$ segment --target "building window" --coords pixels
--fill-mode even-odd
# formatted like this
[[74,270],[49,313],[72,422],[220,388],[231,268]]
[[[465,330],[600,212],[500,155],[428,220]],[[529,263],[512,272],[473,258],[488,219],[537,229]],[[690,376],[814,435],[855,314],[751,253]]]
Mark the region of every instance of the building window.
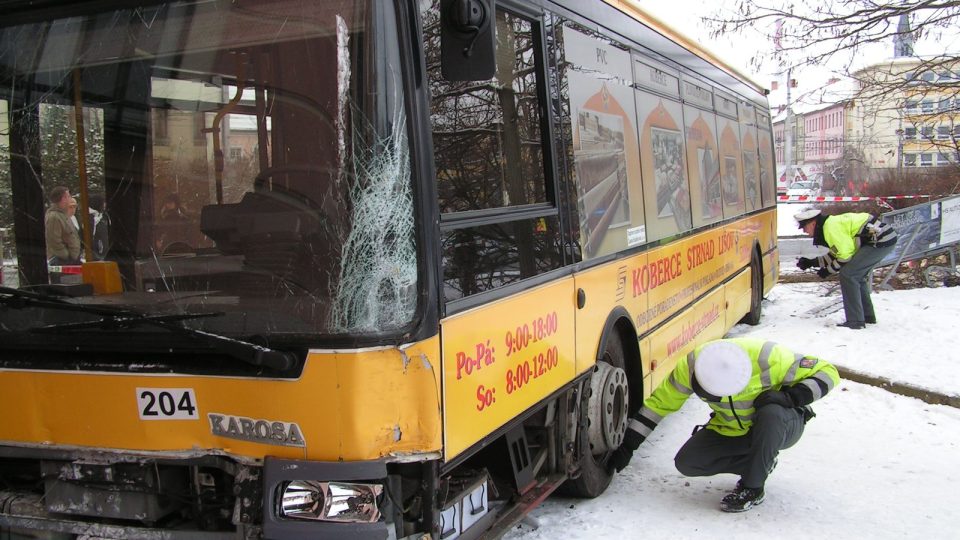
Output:
[[929,167],[933,165],[933,153],[920,153],[920,167]]
[[238,147],[229,147],[229,158],[232,160],[238,160],[242,158],[242,148]]
[[937,129],[937,133],[938,131],[937,138],[940,139],[950,139],[950,127],[941,125]]
[[938,155],[938,159],[937,166],[943,166],[950,165],[951,161],[948,153],[939,152]]
[[918,102],[914,100],[907,100],[904,106],[905,112],[909,114],[916,113],[918,108]]
[[906,127],[903,134],[905,140],[912,140],[916,138],[917,134],[917,129],[914,127]]
[[934,132],[933,130],[933,126],[923,126],[922,129],[922,138],[925,140],[930,140],[933,138]]
[[921,103],[921,109],[923,113],[932,113],[934,110],[933,101],[931,100],[923,100]]
[[939,112],[945,112],[950,110],[951,106],[951,98],[941,98],[938,103],[938,108]]
[[903,156],[904,162],[904,166],[911,167],[915,167],[917,164],[917,154],[906,154]]

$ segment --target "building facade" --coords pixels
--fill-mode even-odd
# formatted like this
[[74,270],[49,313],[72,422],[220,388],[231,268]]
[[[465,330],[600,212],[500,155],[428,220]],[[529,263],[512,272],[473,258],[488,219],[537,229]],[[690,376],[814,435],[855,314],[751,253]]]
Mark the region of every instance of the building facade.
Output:
[[803,144],[805,157],[804,162],[810,172],[829,172],[841,166],[844,153],[844,143],[846,115],[845,110],[847,102],[842,102],[828,105],[813,111],[803,114],[804,132]]
[[910,167],[956,166],[958,162],[958,138],[960,134],[960,100],[956,95],[956,86],[960,84],[960,59],[937,62],[937,69],[929,69],[930,63],[914,57],[910,58],[897,58],[869,66],[853,74],[860,86],[860,94],[851,108],[847,137],[854,149],[861,154],[865,164],[872,169],[884,169]]

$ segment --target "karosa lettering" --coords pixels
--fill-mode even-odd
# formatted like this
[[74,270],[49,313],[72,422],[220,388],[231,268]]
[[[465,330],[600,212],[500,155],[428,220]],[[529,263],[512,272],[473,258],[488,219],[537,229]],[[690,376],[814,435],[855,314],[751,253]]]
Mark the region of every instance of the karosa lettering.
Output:
[[299,426],[295,423],[248,418],[224,414],[208,413],[208,417],[213,435],[268,444],[286,446],[305,447],[305,441]]

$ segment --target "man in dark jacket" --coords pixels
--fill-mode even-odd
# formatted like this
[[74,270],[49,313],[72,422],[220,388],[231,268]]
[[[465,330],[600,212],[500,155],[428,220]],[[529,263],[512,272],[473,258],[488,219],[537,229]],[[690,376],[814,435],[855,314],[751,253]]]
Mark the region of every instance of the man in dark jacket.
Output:
[[871,298],[871,277],[873,269],[892,251],[897,241],[897,232],[893,227],[868,213],[848,213],[830,216],[823,216],[819,210],[805,210],[794,215],[800,229],[812,237],[814,245],[825,246],[830,250],[827,254],[815,258],[799,257],[797,265],[801,270],[819,266],[818,274],[822,279],[834,274],[839,275],[846,321],[838,325],[853,329],[863,329],[867,323],[876,323],[876,317]]
[[68,212],[69,206],[74,201],[67,187],[57,186],[52,189],[49,196],[49,205],[45,217],[45,230],[46,252],[49,264],[54,265],[71,265],[80,264],[81,243],[78,230],[71,221]]

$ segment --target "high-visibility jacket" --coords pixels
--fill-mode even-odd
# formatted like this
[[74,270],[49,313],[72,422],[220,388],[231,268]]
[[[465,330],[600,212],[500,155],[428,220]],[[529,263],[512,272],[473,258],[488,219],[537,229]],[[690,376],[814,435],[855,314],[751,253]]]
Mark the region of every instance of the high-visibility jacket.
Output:
[[[745,350],[752,362],[752,373],[746,388],[735,396],[720,396],[718,400],[701,397],[712,410],[711,418],[705,427],[723,435],[736,436],[744,435],[750,430],[756,412],[753,405],[754,399],[761,393],[768,390],[790,390],[790,395],[803,397],[795,400],[797,406],[806,406],[825,395],[840,382],[836,367],[817,357],[794,353],[782,345],[754,338],[734,338],[724,340],[736,344]],[[641,409],[630,419],[623,443],[632,451],[645,439],[665,416],[678,410],[695,391],[691,373],[696,374],[696,359],[705,344],[699,346],[685,357],[680,358],[674,370],[645,401]]]
[[878,218],[868,213],[846,213],[830,216],[817,222],[817,227],[814,232],[814,244],[827,246],[830,252],[817,258],[816,265],[826,269],[831,274],[839,272],[842,266],[852,258],[863,244],[867,244],[877,247],[883,247],[895,244],[897,240],[896,230],[890,225],[883,222]]

